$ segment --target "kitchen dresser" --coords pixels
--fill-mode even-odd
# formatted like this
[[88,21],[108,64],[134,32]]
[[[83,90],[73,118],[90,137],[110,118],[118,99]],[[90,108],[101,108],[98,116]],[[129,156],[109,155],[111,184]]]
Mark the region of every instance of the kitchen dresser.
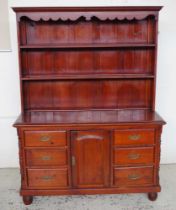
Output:
[[147,193],[149,199],[153,201],[157,198],[157,193],[161,190],[159,180],[160,142],[162,127],[165,123],[161,117],[155,112],[155,98],[158,24],[158,14],[161,7],[151,6],[153,7],[98,7],[12,8],[16,12],[17,20],[21,97],[21,114],[14,125],[17,129],[19,140],[19,154],[21,178],[21,186],[20,193],[26,205],[31,204],[34,196],[55,195],[95,194],[128,193]]

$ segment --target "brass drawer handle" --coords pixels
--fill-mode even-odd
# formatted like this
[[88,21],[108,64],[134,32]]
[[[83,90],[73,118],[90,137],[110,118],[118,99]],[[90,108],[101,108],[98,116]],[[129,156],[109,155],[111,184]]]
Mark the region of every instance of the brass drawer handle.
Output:
[[50,136],[41,136],[40,139],[40,141],[45,142],[49,141],[51,138]]
[[134,32],[134,34],[135,36],[143,34],[142,33],[142,31],[137,31],[139,32]]
[[44,176],[40,178],[45,181],[51,180],[55,177],[51,176]]
[[141,135],[137,134],[133,135],[130,135],[128,136],[129,140],[134,140],[135,141],[140,139],[141,137]]
[[75,166],[76,164],[76,160],[75,156],[72,156],[71,158],[71,162],[72,166]]
[[134,160],[139,159],[141,155],[139,154],[130,154],[129,153],[128,158]]
[[51,160],[51,156],[42,156],[41,159],[45,161],[50,160]]
[[130,174],[132,175],[128,175],[128,179],[133,180],[137,180],[141,178],[141,176],[136,174]]

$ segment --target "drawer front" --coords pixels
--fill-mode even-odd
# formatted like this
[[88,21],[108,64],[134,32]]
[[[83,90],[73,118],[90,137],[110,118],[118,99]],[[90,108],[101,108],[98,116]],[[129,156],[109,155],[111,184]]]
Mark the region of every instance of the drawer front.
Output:
[[26,131],[24,132],[25,138],[25,146],[66,146],[66,131]]
[[149,145],[154,144],[154,130],[150,129],[142,130],[136,129],[132,129],[134,130],[115,130],[114,135],[114,144],[117,145],[121,146],[122,145]]
[[29,169],[27,170],[28,182],[28,186],[31,188],[35,188],[40,189],[40,188],[44,189],[51,188],[56,188],[61,187],[59,188],[64,188],[68,187],[68,173],[67,169]]
[[63,166],[67,164],[67,150],[63,149],[27,149],[26,152],[26,162],[27,166]]
[[142,186],[147,185],[152,185],[153,183],[153,167],[144,167],[136,168],[138,167],[132,168],[127,167],[125,168],[115,168],[114,171],[114,185],[117,186],[121,187],[128,186],[134,186],[138,185]]
[[150,148],[145,147],[147,148],[123,148],[115,149],[114,152],[114,164],[117,165],[122,165],[139,164],[152,164],[154,159],[154,151],[153,147],[148,147]]

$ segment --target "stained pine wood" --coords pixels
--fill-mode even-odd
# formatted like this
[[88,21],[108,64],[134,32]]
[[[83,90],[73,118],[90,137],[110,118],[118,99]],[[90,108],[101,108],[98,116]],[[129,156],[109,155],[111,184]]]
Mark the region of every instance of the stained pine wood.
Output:
[[[60,11],[58,18],[55,8],[49,15],[45,10],[38,15],[29,8],[21,11],[17,7],[16,9],[19,20],[19,42],[21,57],[21,72],[22,78],[31,78],[41,81],[21,82],[22,96],[23,101],[22,106],[23,111],[41,108],[42,109],[64,109],[99,108],[119,108],[136,107],[154,109],[153,103],[155,96],[154,92],[155,84],[155,54],[157,45],[156,41],[157,11],[161,8],[157,7],[148,7],[148,12],[143,6],[141,11],[126,8],[123,13],[121,8],[107,8],[107,14],[101,7],[102,15],[95,12],[97,8],[89,8],[84,15],[79,14],[81,9],[72,13],[67,13],[69,9],[64,12],[64,8],[57,9]],[[97,79],[105,79],[106,77],[115,78],[123,74],[128,74],[129,79],[141,78],[141,81],[129,80],[125,86],[121,87],[122,81],[115,80],[110,82],[100,81],[92,80],[96,76]],[[72,74],[72,82],[52,82],[48,79],[51,78],[69,78]],[[89,78],[90,81],[78,81],[74,84],[74,76],[80,78]],[[96,13],[90,17],[91,21],[87,21],[87,16],[91,10]],[[137,99],[145,95],[149,97],[140,99],[139,104],[133,105],[133,101],[137,102]],[[124,93],[121,88],[125,91],[131,90],[132,98],[124,96],[131,93]],[[107,89],[108,95],[100,90],[103,88]],[[72,21],[72,16],[76,15],[74,21],[68,22],[69,17]],[[23,11],[28,11],[27,14],[22,15]],[[64,17],[64,22],[58,19]],[[59,96],[62,101],[57,101]],[[102,99],[106,94],[106,100]],[[81,100],[75,102],[79,97]],[[98,98],[95,103],[94,98]],[[110,103],[105,105],[105,101]],[[82,96],[78,97],[79,92]],[[52,97],[56,98],[53,102]],[[46,80],[45,84],[42,79]],[[118,98],[114,98],[116,94]],[[123,101],[128,99],[131,101]],[[47,15],[47,21],[45,20]]]
[[85,131],[74,131],[71,133],[72,149],[72,162],[73,182],[73,186],[77,188],[87,188],[104,187],[109,186],[109,175],[110,169],[109,165],[110,157],[110,144],[109,133],[108,131],[100,130],[92,131],[94,130],[87,130]]
[[39,147],[45,146],[43,147],[50,146],[65,146],[67,145],[66,140],[66,131],[53,131],[41,130],[38,130],[34,131],[26,131],[24,132],[25,138],[25,146],[32,147],[30,146]]
[[[119,21],[121,22],[114,21],[110,21],[106,20],[102,22],[98,22],[96,18],[92,18],[92,21],[87,21],[83,18],[79,18],[79,19],[71,23],[71,27],[68,27],[68,23],[63,22],[59,23],[51,21],[49,22],[36,22],[29,20],[24,20],[26,25],[26,42],[29,44],[49,44],[76,43],[80,44],[81,43],[105,43],[103,42],[110,43],[116,42],[124,43],[128,42],[137,43],[153,43],[155,38],[155,34],[154,27],[150,34],[148,34],[148,21],[152,26],[154,23],[154,17],[149,17],[145,19],[137,21],[132,19],[130,23],[126,21]],[[131,27],[135,28],[131,31]],[[128,23],[129,27],[126,27]],[[38,34],[44,34],[41,36]]]
[[138,186],[138,185],[142,186],[151,185],[153,182],[153,168],[151,167],[144,167],[136,168],[138,167],[133,167],[131,168],[114,168],[114,185],[117,186],[124,186],[122,187],[129,186]]
[[[127,46],[123,45],[117,48],[114,47],[116,45],[112,44],[113,48],[109,48],[108,44],[101,48],[96,47],[93,43],[94,48],[70,49],[70,45],[67,45],[67,49],[64,45],[63,48],[59,47],[52,49],[47,49],[47,47],[36,49],[37,48],[22,49],[22,67],[24,70],[23,72],[24,76],[33,76],[62,75],[69,76],[69,74],[76,75],[83,75],[87,74],[98,75],[105,74],[109,75],[114,74],[132,74],[136,75],[139,74],[154,75],[154,47],[143,46],[139,47],[136,45]],[[139,60],[136,64],[135,60]]]
[[67,150],[65,149],[38,149],[34,148],[36,149],[27,149],[25,150],[26,156],[26,165],[30,167],[36,166],[40,167],[41,166],[49,166],[47,167],[54,166],[62,166],[67,165]]
[[[57,124],[62,127],[68,124],[73,126],[75,123],[84,125],[85,124],[87,125],[96,124],[100,125],[105,124],[110,126],[111,124],[116,125],[128,124],[133,123],[133,124],[142,123],[147,125],[152,122],[152,125],[157,124],[161,125],[165,123],[161,117],[155,112],[147,109],[148,110],[142,109],[129,109],[115,110],[117,109],[111,110],[105,109],[97,110],[91,109],[89,110],[62,110],[58,111],[54,110],[46,111],[48,110],[42,110],[28,111],[23,114],[21,114],[18,118],[15,123],[15,126],[18,127],[23,125],[28,126],[39,125],[53,125],[53,126]],[[40,128],[41,130],[40,137],[43,132],[45,128]],[[59,129],[62,131],[63,128]],[[152,131],[151,128],[150,131]]]
[[148,193],[149,200],[155,200],[161,188],[159,181],[160,142],[162,127],[165,123],[161,117],[155,112],[155,97],[158,23],[158,13],[161,7],[83,7],[35,8],[13,8],[17,16],[18,42],[21,97],[21,114],[14,125],[17,129],[19,140],[19,155],[21,175],[21,188],[20,193],[23,197],[23,202],[27,205],[31,204],[34,195],[58,195],[89,194],[126,193]]
[[155,134],[153,129],[140,130],[136,130],[130,129],[128,130],[115,130],[114,144],[117,145],[125,146],[126,145],[149,145],[154,144],[154,140],[155,140],[154,136]]
[[139,164],[148,165],[153,164],[154,158],[154,151],[153,147],[138,147],[140,148],[134,147],[136,148],[114,148],[114,165],[130,165]]
[[43,109],[47,110],[56,109],[56,110],[63,109],[82,109],[93,108],[98,109],[107,108],[111,109],[116,108],[151,108],[152,106],[151,100],[152,96],[152,89],[153,83],[150,79],[144,80],[132,80],[128,79],[124,80],[123,79],[119,80],[98,80],[90,81],[92,80],[84,81],[57,81],[49,82],[51,81],[24,82],[24,108],[27,110]]
[[64,188],[68,187],[68,174],[67,169],[27,169],[28,181],[29,188],[36,189],[34,188],[41,189],[52,188],[56,188],[61,187],[59,188]]

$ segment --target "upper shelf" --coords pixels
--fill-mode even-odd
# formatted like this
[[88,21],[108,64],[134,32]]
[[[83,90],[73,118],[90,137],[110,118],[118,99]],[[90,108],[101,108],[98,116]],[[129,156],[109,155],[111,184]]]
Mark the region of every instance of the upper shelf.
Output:
[[134,48],[139,48],[143,47],[148,48],[157,46],[155,45],[157,44],[140,43],[90,43],[92,44],[86,43],[67,43],[65,44],[60,44],[54,45],[50,44],[36,45],[22,45],[21,44],[20,49],[74,49],[79,48],[77,49],[94,48]]
[[97,79],[153,79],[154,77],[154,75],[144,74],[90,74],[82,75],[78,74],[80,75],[44,75],[36,76],[38,75],[32,76],[24,76],[20,79],[26,81],[48,80],[77,80],[84,79],[82,80]]

